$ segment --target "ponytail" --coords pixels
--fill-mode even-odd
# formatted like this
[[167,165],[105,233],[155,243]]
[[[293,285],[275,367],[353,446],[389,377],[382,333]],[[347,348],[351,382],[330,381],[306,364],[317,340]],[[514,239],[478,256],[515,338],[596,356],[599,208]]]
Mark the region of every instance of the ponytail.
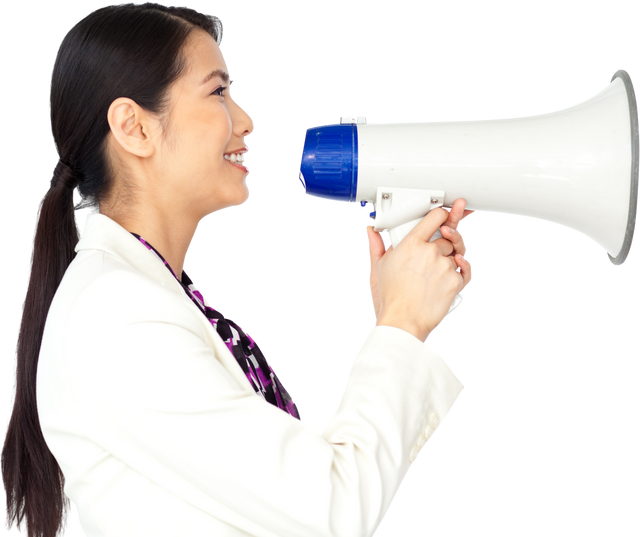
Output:
[[46,318],[55,293],[66,270],[74,257],[78,237],[73,204],[73,190],[78,182],[76,176],[61,160],[55,169],[51,185],[41,204],[34,244],[31,274],[24,306],[17,347],[17,370],[15,402],[2,454],[2,473],[7,496],[7,508],[8,520],[19,525],[24,517],[27,521],[28,536],[54,537],[51,528],[60,526],[69,500],[63,495],[64,478],[57,462],[47,446],[40,427],[36,402],[36,378],[38,359]]

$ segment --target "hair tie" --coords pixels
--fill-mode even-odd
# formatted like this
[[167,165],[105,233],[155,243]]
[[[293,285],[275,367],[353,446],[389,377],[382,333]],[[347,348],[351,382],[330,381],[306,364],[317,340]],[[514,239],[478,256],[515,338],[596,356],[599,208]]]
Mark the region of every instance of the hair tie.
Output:
[[75,172],[72,167],[62,160],[58,162],[56,168],[55,181],[55,185],[61,185],[66,188],[72,191],[79,181],[78,175]]

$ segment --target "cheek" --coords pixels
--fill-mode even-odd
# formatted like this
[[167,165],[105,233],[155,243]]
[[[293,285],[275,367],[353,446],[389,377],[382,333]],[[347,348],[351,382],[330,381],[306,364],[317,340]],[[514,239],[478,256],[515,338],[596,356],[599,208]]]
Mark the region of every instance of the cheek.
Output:
[[203,114],[196,121],[198,122],[197,135],[200,140],[207,143],[208,151],[219,152],[221,156],[226,149],[232,134],[232,126],[230,117],[224,105],[220,104],[207,114]]

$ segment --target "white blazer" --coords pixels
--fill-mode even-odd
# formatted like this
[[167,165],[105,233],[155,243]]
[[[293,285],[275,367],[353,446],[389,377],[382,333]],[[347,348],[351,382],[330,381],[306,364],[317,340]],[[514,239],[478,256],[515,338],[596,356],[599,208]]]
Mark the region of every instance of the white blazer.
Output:
[[224,342],[159,259],[126,230],[109,218],[97,213],[88,216],[84,233],[54,299],[47,318],[37,373],[37,401],[42,432],[65,477],[65,494],[76,504],[82,526],[88,537],[250,536],[269,537],[344,536],[361,537],[373,534],[415,456],[449,410],[463,387],[445,363],[416,337],[401,329],[384,326],[373,328],[356,359],[340,407],[321,436],[256,394]]

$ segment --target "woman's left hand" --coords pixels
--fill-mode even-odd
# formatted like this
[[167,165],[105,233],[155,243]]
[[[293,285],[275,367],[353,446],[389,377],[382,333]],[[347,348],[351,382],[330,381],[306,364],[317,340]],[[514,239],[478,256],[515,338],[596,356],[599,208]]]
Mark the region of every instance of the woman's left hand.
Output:
[[[380,309],[380,300],[378,292],[378,282],[375,269],[378,260],[388,251],[393,251],[393,246],[387,244],[383,234],[375,232],[370,223],[364,230],[367,246],[367,260],[369,267],[367,274],[367,286],[374,325],[376,321],[376,316]],[[458,198],[451,207],[447,221],[439,228],[443,238],[433,242],[448,240],[453,246],[452,257],[458,254],[465,257],[469,250],[460,226],[475,214],[475,211],[464,210],[467,203],[463,198]],[[454,232],[450,233],[442,228],[449,227]],[[460,292],[464,293],[469,287],[468,286]]]

